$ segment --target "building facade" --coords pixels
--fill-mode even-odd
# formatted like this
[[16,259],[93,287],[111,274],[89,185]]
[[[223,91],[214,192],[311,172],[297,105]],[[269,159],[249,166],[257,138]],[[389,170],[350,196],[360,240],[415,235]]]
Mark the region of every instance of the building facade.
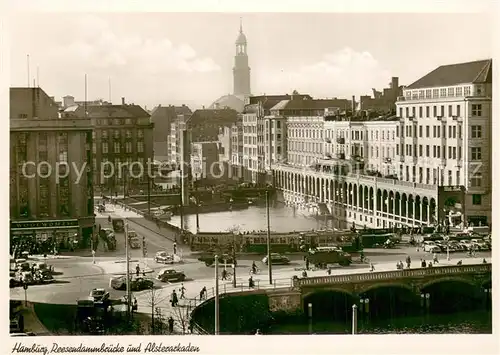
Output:
[[153,137],[154,141],[154,153],[155,159],[162,161],[166,160],[170,160],[170,155],[171,139],[172,135],[171,130],[171,124],[176,121],[178,115],[186,115],[188,116],[192,113],[189,107],[185,105],[177,106],[170,105],[166,106],[159,105],[154,108],[151,114],[151,120],[154,125]]
[[285,202],[300,206],[312,203],[327,206],[340,229],[353,225],[384,228],[404,225],[411,226],[444,223],[456,227],[487,225],[491,224],[491,87],[492,69],[491,60],[442,66],[405,88],[397,103],[398,117],[390,116],[368,121],[338,119],[327,110],[320,116],[287,117],[288,143],[288,163],[276,165],[273,172],[277,186],[282,189]]
[[92,128],[89,118],[68,118],[60,115],[58,105],[40,88],[10,88],[10,212],[11,224],[10,229],[11,239],[26,238],[39,241],[53,241],[55,248],[74,246],[76,241],[82,247],[89,241],[94,229],[94,221],[92,155]]

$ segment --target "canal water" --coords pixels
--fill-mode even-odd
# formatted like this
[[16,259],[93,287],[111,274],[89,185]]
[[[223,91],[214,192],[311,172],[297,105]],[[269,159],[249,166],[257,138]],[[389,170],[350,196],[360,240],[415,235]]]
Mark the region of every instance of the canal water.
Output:
[[[201,232],[220,232],[232,230],[237,227],[239,231],[252,231],[267,230],[266,206],[252,206],[247,209],[222,212],[199,214],[199,223]],[[271,231],[280,232],[285,232],[300,231],[316,229],[331,228],[332,224],[332,220],[317,219],[313,216],[309,216],[300,210],[280,204],[270,207],[270,227]],[[196,215],[188,215],[184,217],[184,228],[196,234]],[[172,216],[170,223],[180,227],[180,216]]]
[[[492,311],[472,311],[468,312],[449,314],[441,314],[396,318],[389,320],[367,322],[359,321],[358,326],[358,333],[361,334],[492,334]],[[320,321],[310,324],[305,321],[303,323],[287,324],[273,324],[266,332],[266,334],[308,334],[312,331],[313,334],[351,334],[351,323]]]

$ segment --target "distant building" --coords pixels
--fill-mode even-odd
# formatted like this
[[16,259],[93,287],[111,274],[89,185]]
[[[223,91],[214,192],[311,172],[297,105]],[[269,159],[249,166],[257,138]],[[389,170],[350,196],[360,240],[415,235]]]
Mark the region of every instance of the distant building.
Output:
[[176,120],[178,115],[189,115],[193,112],[187,105],[177,106],[170,105],[166,106],[159,105],[153,109],[151,113],[151,120],[154,124],[154,154],[157,159],[163,160],[170,156],[171,138],[171,124]]
[[11,243],[16,239],[28,239],[40,242],[49,240],[51,247],[68,248],[78,246],[87,246],[94,229],[93,181],[92,174],[92,127],[89,119],[74,117],[59,117],[59,106],[40,88],[10,88],[10,229]]
[[371,112],[382,114],[395,114],[395,112],[397,97],[402,94],[403,87],[399,85],[399,77],[392,77],[391,82],[389,88],[384,88],[382,92],[372,89],[373,93],[373,97],[366,95],[360,97],[359,107],[357,107],[357,111],[367,111],[367,117],[369,117]]
[[217,180],[224,177],[224,174],[221,174],[221,169],[219,163],[219,142],[215,141],[213,142],[196,142],[191,144],[191,172],[193,181],[210,181],[217,184]]
[[229,108],[241,113],[243,111],[245,104],[245,98],[251,94],[250,83],[250,70],[247,51],[247,38],[243,32],[241,22],[240,24],[240,31],[235,43],[236,51],[234,59],[233,76],[233,94],[224,95],[213,102],[209,107],[209,109],[220,109]]
[[[60,114],[64,117],[86,117],[90,119],[93,129],[93,142],[92,147],[94,176],[95,186],[111,194],[127,194],[147,187],[147,163],[153,161],[153,124],[150,119],[150,115],[140,106],[132,104],[126,104],[124,98],[121,105],[92,105],[80,106],[74,105],[67,108]],[[110,173],[111,165],[113,165],[114,173],[112,177],[104,177]],[[139,165],[143,167],[144,171],[141,175]],[[131,165],[135,162],[139,164]]]

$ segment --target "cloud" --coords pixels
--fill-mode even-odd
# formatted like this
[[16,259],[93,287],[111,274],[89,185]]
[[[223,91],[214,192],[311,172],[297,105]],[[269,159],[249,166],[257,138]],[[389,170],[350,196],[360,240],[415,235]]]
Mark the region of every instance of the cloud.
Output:
[[266,92],[282,92],[286,87],[289,92],[295,89],[302,93],[308,93],[317,98],[328,97],[342,97],[347,98],[353,95],[370,95],[372,88],[380,89],[387,86],[391,76],[369,52],[358,52],[350,48],[345,48],[336,52],[325,54],[321,60],[315,63],[304,65],[295,70],[287,70],[283,69],[279,74],[265,77],[267,82],[263,82]]
[[60,63],[72,63],[72,66],[88,69],[125,70],[136,75],[141,74],[162,74],[180,72],[192,73],[197,72],[205,73],[219,71],[220,67],[210,58],[202,57],[187,43],[174,44],[166,38],[154,39],[134,35],[118,36],[104,19],[93,15],[84,15],[76,21],[75,36],[71,43],[60,46],[54,51],[52,56]]

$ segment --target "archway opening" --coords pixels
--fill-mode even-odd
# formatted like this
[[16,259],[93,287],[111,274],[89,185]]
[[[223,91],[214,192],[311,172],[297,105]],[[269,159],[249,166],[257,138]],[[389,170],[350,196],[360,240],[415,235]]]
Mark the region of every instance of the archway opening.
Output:
[[421,299],[422,307],[432,313],[447,314],[482,309],[484,304],[484,295],[481,288],[464,281],[458,280],[445,280],[441,281],[438,281],[422,288],[421,291]]
[[325,290],[316,292],[305,297],[303,304],[305,317],[309,318],[309,304],[311,304],[312,312],[312,321],[335,321],[348,322],[351,320],[352,312],[352,306],[356,301],[351,294],[332,290]]
[[414,315],[418,313],[418,297],[412,290],[406,287],[398,285],[385,285],[372,288],[360,295],[360,314],[364,315],[364,317],[375,320],[388,319]]

